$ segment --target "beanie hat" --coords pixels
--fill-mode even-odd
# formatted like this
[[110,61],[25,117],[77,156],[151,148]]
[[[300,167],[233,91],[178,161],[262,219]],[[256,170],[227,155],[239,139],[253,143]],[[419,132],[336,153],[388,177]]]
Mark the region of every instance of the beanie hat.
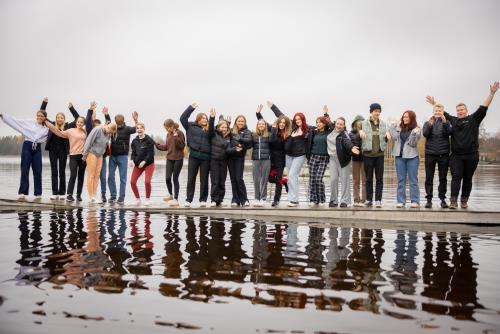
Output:
[[370,106],[370,113],[371,113],[376,109],[382,110],[380,109],[382,109],[380,104],[378,103],[372,103]]
[[351,125],[351,128],[354,128],[354,124],[358,121],[360,120],[363,121],[365,120],[363,116],[358,114],[359,115],[356,115]]

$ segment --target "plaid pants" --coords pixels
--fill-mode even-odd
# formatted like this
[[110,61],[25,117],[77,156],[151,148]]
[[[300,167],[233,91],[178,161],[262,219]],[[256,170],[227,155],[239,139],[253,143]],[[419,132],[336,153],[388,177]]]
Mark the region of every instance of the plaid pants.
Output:
[[322,203],[326,202],[325,190],[325,186],[323,180],[324,175],[329,161],[329,156],[322,156],[313,154],[310,158],[309,163],[309,201],[316,203]]

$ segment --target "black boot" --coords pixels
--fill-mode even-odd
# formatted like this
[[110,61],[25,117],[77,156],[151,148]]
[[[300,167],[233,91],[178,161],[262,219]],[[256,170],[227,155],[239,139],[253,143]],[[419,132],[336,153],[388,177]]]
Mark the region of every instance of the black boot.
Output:
[[443,198],[441,201],[441,208],[445,209],[448,208],[449,208],[449,206]]
[[425,208],[429,209],[432,208],[432,200],[427,200],[427,203],[425,204]]

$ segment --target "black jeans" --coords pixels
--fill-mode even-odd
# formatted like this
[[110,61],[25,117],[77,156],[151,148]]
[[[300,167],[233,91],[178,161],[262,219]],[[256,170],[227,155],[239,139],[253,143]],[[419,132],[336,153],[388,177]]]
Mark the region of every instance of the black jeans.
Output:
[[426,198],[429,202],[433,197],[433,183],[435,171],[436,163],[438,167],[439,180],[438,191],[438,195],[441,200],[446,200],[447,184],[447,177],[449,162],[449,155],[447,154],[438,155],[426,154],[425,157],[425,171],[426,175],[425,184]]
[[212,159],[210,167],[211,191],[211,198],[212,202],[219,204],[223,201],[225,194],[225,184],[227,176],[228,164],[226,160],[218,160]]
[[82,160],[82,154],[76,155],[70,155],[70,160],[69,164],[70,170],[70,178],[68,184],[67,194],[72,196],[74,189],[75,182],[78,178],[77,189],[77,196],[81,196],[82,190],[83,188],[86,165],[85,161]]
[[383,185],[384,163],[384,156],[378,157],[369,157],[363,156],[364,167],[366,176],[366,201],[373,201],[373,172],[375,172],[376,183],[375,196],[375,201],[382,201]]
[[248,201],[246,187],[243,178],[244,169],[244,165],[245,157],[233,157],[228,160],[228,166],[230,177],[232,189],[232,202],[240,205],[244,205]]
[[275,189],[274,198],[274,202],[279,202],[281,197],[282,191],[283,186],[281,182],[280,182],[282,178],[284,170],[284,167],[280,167],[282,168],[276,168],[276,174],[273,178],[273,179],[271,183],[275,183]]
[[[183,164],[183,159],[178,160],[166,160],[166,183],[169,194],[173,196],[177,201],[179,193],[179,177]],[[172,180],[173,184],[174,192],[172,192]]]
[[59,151],[51,150],[49,152],[49,157],[51,169],[52,193],[54,195],[65,195],[66,191],[66,187],[65,172],[67,160],[67,154],[64,150]]
[[210,165],[210,160],[206,160],[193,157],[189,155],[188,166],[188,178],[186,196],[186,201],[191,203],[193,200],[195,189],[196,178],[199,170],[200,174],[200,191],[199,202],[206,202],[208,197],[208,181]]
[[473,176],[478,164],[479,160],[479,153],[474,153],[472,154],[461,155],[451,154],[449,164],[452,176],[451,187],[451,197],[458,197],[461,188],[462,186],[461,198],[469,198],[472,188],[472,180]]

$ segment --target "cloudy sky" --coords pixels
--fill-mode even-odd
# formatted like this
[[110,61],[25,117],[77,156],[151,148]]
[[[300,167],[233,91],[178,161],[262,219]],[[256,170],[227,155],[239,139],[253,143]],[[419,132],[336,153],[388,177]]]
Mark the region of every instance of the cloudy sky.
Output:
[[[303,112],[312,120],[321,113],[322,106],[327,103],[333,116],[345,116],[349,121],[358,113],[367,114],[369,103],[381,102],[385,118],[399,117],[405,109],[415,110],[421,121],[431,114],[425,99],[426,94],[433,94],[453,113],[455,104],[462,101],[474,108],[484,100],[491,82],[500,79],[500,0],[470,1],[445,0],[441,1],[362,0],[344,1],[220,1],[134,1],[0,0],[0,111],[24,118],[33,117],[43,97],[49,96],[49,115],[66,110],[69,100],[83,113],[94,98],[100,107],[108,106],[111,114],[122,113],[127,116],[136,109],[150,133],[161,134],[163,119],[178,117],[188,104],[196,100],[203,112],[214,106],[220,114],[247,114],[251,126],[255,124],[254,112],[257,105],[271,99],[286,113]],[[493,103],[486,121],[487,131],[500,131],[500,97]],[[14,133],[1,122],[0,134]],[[266,108],[264,114],[272,121],[271,112]]]

